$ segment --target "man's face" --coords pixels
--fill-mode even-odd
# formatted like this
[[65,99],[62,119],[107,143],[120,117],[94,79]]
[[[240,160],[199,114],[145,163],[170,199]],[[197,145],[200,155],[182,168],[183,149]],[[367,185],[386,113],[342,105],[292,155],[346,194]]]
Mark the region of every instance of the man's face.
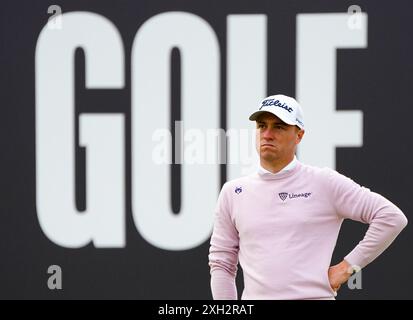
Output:
[[282,161],[291,158],[295,154],[296,146],[301,140],[305,130],[300,130],[297,126],[289,125],[284,122],[274,115],[270,113],[266,112],[259,117],[256,122],[256,141],[257,151],[260,157],[260,159],[268,162],[277,161]]

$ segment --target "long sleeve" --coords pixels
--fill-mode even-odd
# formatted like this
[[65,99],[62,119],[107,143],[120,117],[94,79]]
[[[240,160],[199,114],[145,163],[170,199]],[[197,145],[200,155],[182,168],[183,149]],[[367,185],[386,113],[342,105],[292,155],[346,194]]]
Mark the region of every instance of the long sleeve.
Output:
[[225,189],[226,185],[224,185],[219,196],[215,212],[213,233],[211,237],[209,255],[209,262],[211,278],[211,289],[214,300],[237,300],[237,291],[235,281],[237,271],[239,244],[239,239],[237,230],[230,214],[230,208]]
[[388,247],[407,224],[407,219],[401,210],[389,200],[367,188],[363,187],[356,183],[351,179],[340,174],[335,171],[331,171],[330,178],[330,190],[332,193],[332,200],[336,209],[337,215],[370,225],[363,239],[358,244],[344,259],[352,265],[356,265],[362,268],[366,266],[376,258]]

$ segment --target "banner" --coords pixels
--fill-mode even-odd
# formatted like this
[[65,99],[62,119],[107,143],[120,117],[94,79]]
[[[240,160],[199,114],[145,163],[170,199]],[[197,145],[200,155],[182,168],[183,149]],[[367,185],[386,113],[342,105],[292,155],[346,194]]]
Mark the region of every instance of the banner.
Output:
[[[301,162],[317,166],[333,168],[394,202],[408,216],[413,207],[410,201],[410,161],[413,147],[410,135],[412,50],[410,35],[413,27],[412,6],[407,2],[394,2],[390,11],[388,4],[371,1],[346,2],[272,1],[93,1],[62,1],[54,3],[41,0],[19,2],[5,1],[1,13],[1,141],[2,155],[0,247],[0,299],[211,299],[208,253],[215,206],[221,186],[227,181],[254,172],[258,162],[254,125],[247,117],[265,96],[280,93],[296,97],[303,107],[306,123],[306,133],[296,153]],[[364,270],[362,282],[342,288],[337,299],[411,299],[409,291],[412,235],[408,227],[389,250]],[[337,263],[363,238],[367,225],[345,221],[331,262]],[[242,270],[237,277],[238,295],[242,293]]]

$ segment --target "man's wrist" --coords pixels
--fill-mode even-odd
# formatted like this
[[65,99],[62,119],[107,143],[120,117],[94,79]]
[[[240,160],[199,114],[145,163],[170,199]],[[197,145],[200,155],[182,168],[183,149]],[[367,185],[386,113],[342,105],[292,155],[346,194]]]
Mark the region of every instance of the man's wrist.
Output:
[[348,262],[345,260],[343,260],[343,261],[347,267],[347,270],[346,271],[350,276],[357,272],[358,272],[362,269],[357,265],[353,265]]

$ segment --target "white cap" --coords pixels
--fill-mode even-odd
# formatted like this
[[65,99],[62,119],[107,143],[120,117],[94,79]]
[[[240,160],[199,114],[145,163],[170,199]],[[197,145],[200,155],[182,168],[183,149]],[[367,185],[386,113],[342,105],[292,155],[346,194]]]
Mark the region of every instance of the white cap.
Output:
[[300,129],[304,129],[304,125],[303,112],[301,107],[299,103],[293,98],[282,94],[273,95],[263,99],[258,107],[258,110],[250,115],[249,120],[255,121],[258,117],[260,115],[266,112],[269,112],[281,119],[284,122],[290,125],[297,125]]

